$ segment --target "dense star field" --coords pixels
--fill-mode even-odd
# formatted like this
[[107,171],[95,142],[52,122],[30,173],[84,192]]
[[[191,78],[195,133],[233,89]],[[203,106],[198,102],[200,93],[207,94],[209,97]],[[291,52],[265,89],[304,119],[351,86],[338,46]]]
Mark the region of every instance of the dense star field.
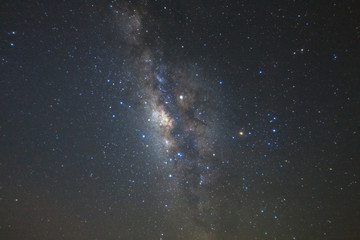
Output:
[[360,239],[360,93],[360,10],[357,1],[192,1],[97,1],[93,0],[65,1],[7,1],[0,5],[0,58],[0,239],[73,239],[80,240],[145,239],[170,240],[175,239],[222,240],[275,239],[279,240],[344,239],[351,240]]

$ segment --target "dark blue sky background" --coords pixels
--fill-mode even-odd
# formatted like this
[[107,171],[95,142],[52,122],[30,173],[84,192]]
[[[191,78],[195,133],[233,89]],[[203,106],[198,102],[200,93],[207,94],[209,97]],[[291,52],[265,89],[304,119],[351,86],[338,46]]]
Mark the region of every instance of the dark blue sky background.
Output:
[[360,86],[359,7],[354,1],[154,1],[8,1],[0,9],[0,239],[283,239],[360,239],[360,211],[359,162]]

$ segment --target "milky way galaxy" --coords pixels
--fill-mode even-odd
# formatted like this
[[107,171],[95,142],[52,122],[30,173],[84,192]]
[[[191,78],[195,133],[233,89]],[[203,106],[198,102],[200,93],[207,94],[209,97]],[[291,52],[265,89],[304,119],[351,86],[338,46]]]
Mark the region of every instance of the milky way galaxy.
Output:
[[136,67],[137,72],[135,81],[140,85],[139,90],[136,94],[141,95],[141,99],[144,110],[144,117],[149,119],[145,124],[145,128],[150,129],[153,141],[151,147],[158,155],[157,161],[165,166],[160,167],[159,172],[168,177],[169,187],[165,190],[168,194],[172,204],[166,204],[166,208],[170,208],[179,215],[178,218],[187,221],[188,228],[193,228],[192,223],[201,230],[197,235],[203,239],[209,239],[210,235],[206,233],[214,227],[211,217],[216,210],[211,203],[211,189],[216,183],[216,173],[211,166],[212,162],[219,161],[214,151],[215,140],[217,132],[216,127],[216,114],[215,107],[216,103],[215,98],[209,97],[213,95],[212,90],[198,79],[198,74],[190,71],[186,62],[182,62],[173,57],[169,58],[163,55],[160,42],[153,47],[145,42],[146,27],[153,28],[153,26],[144,26],[152,17],[135,8],[131,10],[125,7],[120,10],[114,10],[114,15],[122,15],[119,25],[125,27],[123,36],[129,44],[131,64]]
[[0,11],[0,214],[0,239],[99,240],[265,240],[339,239],[360,240],[360,159],[359,30],[360,10],[356,1],[285,1],[281,2],[232,0],[111,0],[39,1],[3,1]]

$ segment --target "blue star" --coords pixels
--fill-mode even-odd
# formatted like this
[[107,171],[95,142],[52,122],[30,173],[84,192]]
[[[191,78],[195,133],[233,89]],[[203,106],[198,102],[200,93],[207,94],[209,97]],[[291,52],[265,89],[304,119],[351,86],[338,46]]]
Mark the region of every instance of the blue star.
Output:
[[146,138],[146,135],[144,134],[142,134],[142,138]]
[[262,70],[259,70],[259,74],[262,74],[263,73]]
[[221,81],[218,83],[221,85],[224,83]]
[[180,157],[184,156],[179,152],[176,154]]
[[271,131],[275,133],[276,131],[276,129],[271,129],[273,130]]
[[113,114],[112,117],[115,118],[115,114]]

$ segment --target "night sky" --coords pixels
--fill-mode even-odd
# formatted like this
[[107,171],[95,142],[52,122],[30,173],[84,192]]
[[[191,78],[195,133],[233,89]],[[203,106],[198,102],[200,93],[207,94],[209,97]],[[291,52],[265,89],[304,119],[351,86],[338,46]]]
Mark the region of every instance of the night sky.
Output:
[[207,239],[243,240],[252,239],[304,240],[313,239],[360,239],[360,8],[357,1],[173,1],[8,1],[0,6],[0,239],[42,239],[97,240],[130,239],[138,240]]

